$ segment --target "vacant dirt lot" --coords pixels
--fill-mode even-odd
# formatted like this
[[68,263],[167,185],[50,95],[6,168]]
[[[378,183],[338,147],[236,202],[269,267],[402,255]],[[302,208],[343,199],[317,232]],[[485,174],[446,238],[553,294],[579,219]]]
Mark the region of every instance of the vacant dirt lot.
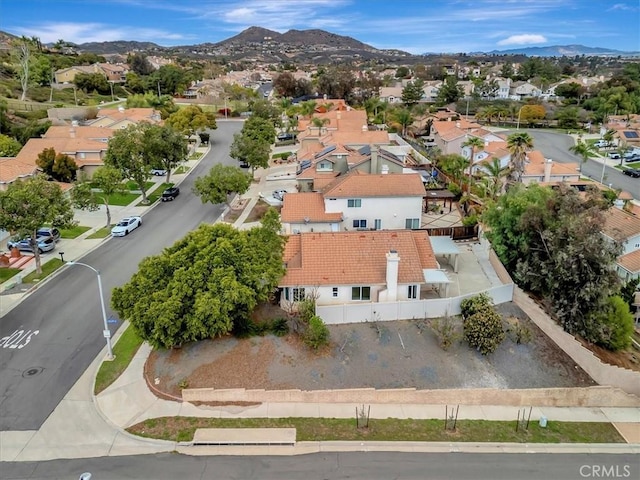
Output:
[[518,345],[508,337],[494,354],[485,357],[458,341],[447,352],[441,349],[432,329],[419,329],[415,321],[381,322],[377,324],[355,324],[330,326],[331,345],[322,352],[311,352],[293,334],[283,338],[271,336],[246,339],[227,338],[198,342],[176,350],[152,352],[146,367],[147,374],[161,391],[179,396],[181,385],[190,387],[285,389],[294,388],[305,390],[367,387],[384,388],[415,387],[421,389],[466,388],[527,388],[588,386],[596,383],[559,349],[512,303],[498,307],[505,317],[516,316],[529,326],[533,334],[532,342]]

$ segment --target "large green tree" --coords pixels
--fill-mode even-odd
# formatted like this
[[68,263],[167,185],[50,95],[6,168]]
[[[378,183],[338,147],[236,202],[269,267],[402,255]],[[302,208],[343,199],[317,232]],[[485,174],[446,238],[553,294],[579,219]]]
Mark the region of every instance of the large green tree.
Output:
[[600,319],[599,312],[606,308],[608,297],[617,293],[620,287],[619,278],[611,267],[620,251],[620,246],[605,240],[601,233],[604,223],[604,212],[610,204],[596,187],[588,189],[584,199],[572,187],[562,184],[556,190],[536,185],[524,186],[516,185],[486,210],[483,217],[489,228],[488,236],[496,252],[519,285],[546,299],[563,328],[569,332],[579,334],[593,341],[598,340],[600,326],[594,323]]
[[227,224],[202,225],[159,255],[146,258],[128,283],[113,290],[112,305],[121,317],[129,320],[136,333],[156,348],[171,348],[191,342],[227,335],[239,325],[247,322],[251,313],[258,303],[266,301],[284,273],[282,259],[283,241],[279,234],[280,227],[276,213],[266,216],[261,227],[240,231]]
[[74,180],[76,176],[77,166],[73,158],[67,155],[60,153],[56,153],[54,148],[47,148],[37,155],[36,163],[48,177],[61,182],[70,182]]
[[194,192],[201,197],[202,203],[208,202],[214,204],[227,203],[229,194],[236,193],[241,195],[247,191],[251,183],[251,177],[238,167],[217,164],[211,168],[208,174],[195,180],[194,187]]
[[461,86],[458,86],[457,77],[452,75],[447,77],[446,77],[438,92],[437,99],[439,104],[443,105],[453,103],[464,96],[464,93]]
[[13,138],[3,134],[0,134],[0,157],[14,157],[21,151],[22,145],[18,141]]
[[42,273],[40,256],[36,244],[36,230],[47,224],[60,228],[74,226],[73,210],[69,201],[58,184],[46,180],[44,176],[40,175],[23,180],[18,180],[10,184],[5,191],[0,191],[0,228],[10,232],[19,237],[30,237],[36,261],[36,269],[38,273]]
[[152,131],[155,126],[145,122],[131,125],[123,129],[117,130],[111,139],[109,140],[108,147],[104,160],[104,164],[113,167],[120,171],[124,179],[130,179],[135,182],[142,194],[143,198],[142,203],[148,203],[145,188],[145,183],[149,179],[152,166],[149,162],[149,152],[150,144],[149,140],[152,136]]
[[578,138],[577,142],[572,146],[569,149],[571,152],[581,157],[582,163],[586,163],[590,157],[594,157],[598,154],[598,149],[591,143],[584,142],[581,138]]
[[71,193],[72,200],[75,207],[84,210],[95,211],[99,209],[99,204],[103,204],[105,208],[106,218],[106,229],[111,225],[111,214],[109,206],[109,199],[111,195],[118,193],[124,193],[126,189],[123,183],[123,177],[121,171],[108,165],[104,165],[95,170],[90,182],[87,178],[82,178],[74,186]]
[[480,150],[484,147],[484,142],[481,138],[477,137],[470,137],[461,145],[464,147],[468,147],[470,150],[469,164],[468,166],[469,170],[467,191],[467,195],[470,195],[473,175],[473,168],[475,157],[476,152]]
[[180,133],[168,125],[161,126],[155,125],[147,131],[146,145],[147,162],[154,168],[164,169],[167,171],[166,182],[169,183],[171,176],[171,170],[186,160],[188,152],[187,139]]
[[196,105],[190,105],[180,109],[174,113],[172,113],[166,121],[166,124],[172,127],[177,131],[185,135],[190,136],[194,135],[197,131],[203,131],[206,129],[216,129],[217,127],[215,116],[212,112],[204,112],[201,107]]
[[410,108],[416,104],[421,100],[424,95],[423,87],[425,82],[420,79],[415,80],[407,83],[407,85],[403,88],[402,93],[402,100],[404,104]]

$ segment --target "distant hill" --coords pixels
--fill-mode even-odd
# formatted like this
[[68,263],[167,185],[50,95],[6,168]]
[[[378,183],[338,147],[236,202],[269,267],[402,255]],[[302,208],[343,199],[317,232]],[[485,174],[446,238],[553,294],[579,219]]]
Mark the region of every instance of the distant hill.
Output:
[[162,51],[166,48],[151,42],[125,41],[109,41],[105,42],[93,42],[78,44],[77,48],[82,51],[98,54],[107,54],[112,53],[123,54],[132,51]]
[[582,55],[593,56],[599,56],[638,55],[640,52],[628,52],[616,50],[594,47],[589,47],[582,45],[577,45],[559,45],[540,47],[526,47],[499,51],[495,50],[486,53],[493,55],[520,55],[545,57],[578,56]]

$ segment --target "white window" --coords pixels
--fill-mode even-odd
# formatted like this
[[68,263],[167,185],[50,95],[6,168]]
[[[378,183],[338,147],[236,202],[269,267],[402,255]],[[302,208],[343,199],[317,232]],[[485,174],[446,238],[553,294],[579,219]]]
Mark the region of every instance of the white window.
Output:
[[292,298],[294,302],[302,301],[305,300],[305,288],[303,287],[294,287],[296,288],[292,288]]
[[79,158],[84,159],[86,156],[85,152],[80,152],[78,153],[79,157]]
[[361,207],[361,199],[348,199],[348,205],[346,205],[350,208],[357,208]]
[[370,300],[370,287],[366,286],[368,287],[352,287],[352,300],[360,300],[358,301]]
[[332,171],[333,169],[333,164],[330,162],[326,161],[322,161],[317,164],[317,171]]
[[375,219],[374,222],[374,226],[375,230],[380,230],[381,228],[381,219]]
[[362,228],[367,228],[367,220],[354,220],[353,223],[353,228],[357,228],[355,229]]
[[333,287],[332,290],[332,296],[334,297],[338,297],[338,287]]
[[420,226],[420,219],[418,218],[407,218],[405,222],[405,228],[408,229],[418,229]]
[[415,299],[417,298],[418,286],[416,285],[409,285],[408,288],[408,293],[407,297],[410,299]]

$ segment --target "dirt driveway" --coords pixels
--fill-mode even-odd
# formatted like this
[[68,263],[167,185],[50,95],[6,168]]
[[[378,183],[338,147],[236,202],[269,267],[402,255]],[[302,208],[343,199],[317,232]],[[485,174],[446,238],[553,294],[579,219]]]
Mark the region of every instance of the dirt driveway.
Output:
[[517,345],[508,337],[493,355],[484,357],[460,341],[444,352],[439,346],[435,334],[429,329],[420,330],[414,321],[381,322],[377,324],[330,325],[331,346],[319,353],[310,351],[293,335],[281,338],[270,336],[238,340],[232,337],[195,343],[176,350],[152,352],[146,366],[146,373],[159,390],[180,397],[180,385],[190,387],[284,389],[295,388],[305,390],[371,387],[382,389],[412,387],[420,389],[469,388],[505,388],[578,387],[595,385],[592,379],[538,329],[514,303],[508,303],[497,308],[505,317],[516,316],[525,322],[534,333],[531,343]]

